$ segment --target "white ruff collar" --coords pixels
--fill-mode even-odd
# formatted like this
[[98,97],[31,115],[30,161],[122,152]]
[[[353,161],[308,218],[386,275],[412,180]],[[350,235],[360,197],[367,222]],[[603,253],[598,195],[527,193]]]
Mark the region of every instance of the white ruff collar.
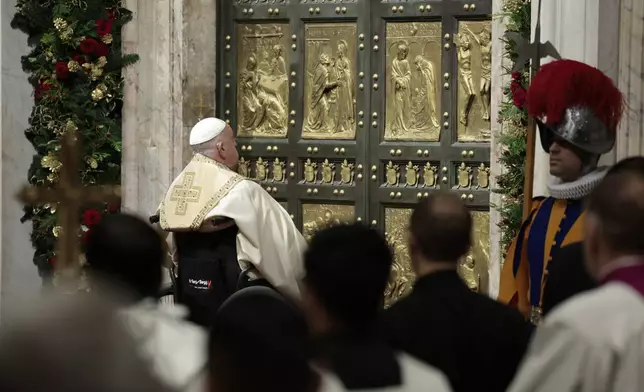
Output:
[[557,199],[571,200],[580,199],[586,197],[603,178],[608,170],[608,167],[600,167],[574,181],[565,183],[558,177],[549,176],[547,187],[550,196]]

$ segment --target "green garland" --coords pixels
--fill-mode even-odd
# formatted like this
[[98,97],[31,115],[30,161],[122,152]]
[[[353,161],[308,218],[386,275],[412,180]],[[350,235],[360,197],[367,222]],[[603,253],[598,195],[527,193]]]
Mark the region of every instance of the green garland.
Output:
[[[55,185],[62,165],[59,158],[62,136],[67,132],[77,132],[83,147],[83,163],[80,174],[83,185],[119,185],[121,174],[121,115],[124,80],[121,73],[123,68],[137,61],[139,56],[131,54],[123,55],[121,48],[121,28],[132,19],[132,12],[121,7],[120,0],[18,0],[11,26],[27,34],[31,52],[22,58],[22,66],[34,88],[34,106],[25,135],[36,150],[28,175],[29,184],[40,187],[51,187]],[[33,260],[45,282],[51,277],[55,260],[55,241],[61,227],[57,226],[56,204],[37,207],[25,206],[22,222],[30,220],[32,224],[31,240],[35,251]],[[97,205],[82,210],[83,221],[79,223],[79,238],[87,234],[103,215],[118,211],[118,205]]]
[[[498,207],[501,217],[498,225],[501,230],[501,245],[504,252],[517,233],[522,222],[526,151],[527,129],[528,114],[524,107],[526,82],[529,77],[529,69],[527,65],[522,72],[512,74],[512,82],[503,88],[504,98],[499,111],[498,121],[502,124],[502,130],[500,134],[501,155],[499,161],[504,167],[504,172],[496,178],[497,188],[495,192],[502,195],[502,201]],[[519,33],[525,40],[530,40],[531,28],[531,5],[529,0],[505,0],[503,6],[503,15],[506,19],[506,31]],[[509,40],[504,40],[504,57],[510,59],[512,64],[505,72],[510,75],[518,55],[515,43]]]

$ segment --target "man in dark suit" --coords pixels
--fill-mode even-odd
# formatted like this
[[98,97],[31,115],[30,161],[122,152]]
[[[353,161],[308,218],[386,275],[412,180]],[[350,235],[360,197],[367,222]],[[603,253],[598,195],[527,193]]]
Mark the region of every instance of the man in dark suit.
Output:
[[[543,312],[546,316],[550,310],[575,295],[594,288],[598,285],[591,277],[587,271],[584,262],[583,243],[579,242],[564,247],[554,254],[553,260],[548,265],[548,272],[547,276],[548,282],[544,289],[543,298]],[[638,156],[624,159],[614,165],[607,173],[605,178],[608,178],[616,174],[631,171],[644,173],[644,157]]]
[[392,345],[443,371],[449,379],[455,392],[484,391],[488,392],[505,391],[513,377],[527,346],[530,334],[530,327],[518,311],[468,289],[457,273],[458,260],[465,256],[471,245],[472,218],[467,208],[456,195],[449,193],[439,193],[419,203],[415,208],[411,218],[410,250],[413,268],[418,278],[412,293],[385,312],[385,330]]

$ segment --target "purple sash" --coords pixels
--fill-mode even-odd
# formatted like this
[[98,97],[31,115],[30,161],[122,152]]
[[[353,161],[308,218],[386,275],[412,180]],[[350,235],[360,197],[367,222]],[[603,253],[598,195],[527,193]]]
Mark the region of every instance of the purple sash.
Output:
[[640,259],[640,262],[635,263],[631,263],[627,265],[619,266],[607,274],[601,282],[603,284],[610,282],[621,282],[628,285],[638,292],[644,298],[644,260]]

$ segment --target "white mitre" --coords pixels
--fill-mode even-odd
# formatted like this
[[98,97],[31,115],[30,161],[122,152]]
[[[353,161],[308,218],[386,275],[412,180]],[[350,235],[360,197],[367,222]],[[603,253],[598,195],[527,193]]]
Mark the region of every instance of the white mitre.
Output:
[[190,145],[193,146],[208,142],[216,137],[223,132],[227,124],[226,122],[217,118],[212,117],[208,118],[205,118],[199,121],[192,129],[190,133],[189,142]]

